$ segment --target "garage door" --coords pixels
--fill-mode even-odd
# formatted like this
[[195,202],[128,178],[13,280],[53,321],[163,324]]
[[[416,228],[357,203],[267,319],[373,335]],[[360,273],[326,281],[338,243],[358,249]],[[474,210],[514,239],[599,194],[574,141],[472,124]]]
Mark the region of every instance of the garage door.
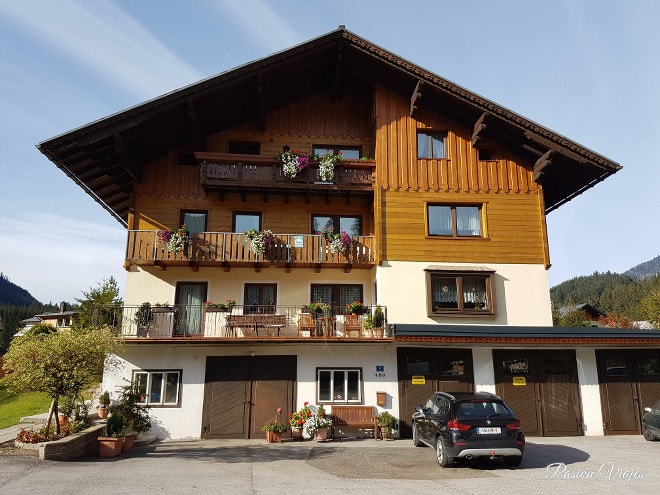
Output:
[[417,405],[422,405],[435,391],[456,392],[473,390],[473,383],[472,352],[467,349],[398,348],[398,369],[400,424],[399,434],[403,438],[412,438],[411,419]]
[[225,438],[259,438],[266,436],[261,430],[262,425],[273,419],[279,406],[283,409],[282,418],[286,418],[293,409],[296,377],[296,356],[236,356],[220,357],[207,357],[203,414],[202,420],[203,424],[202,439]]
[[570,350],[543,351],[527,350],[497,350],[493,352],[497,392],[513,409],[521,421],[524,433],[530,436],[578,436],[583,434],[575,352]]
[[596,351],[605,434],[641,434],[641,419],[644,407],[651,407],[660,397],[660,350],[612,350]]

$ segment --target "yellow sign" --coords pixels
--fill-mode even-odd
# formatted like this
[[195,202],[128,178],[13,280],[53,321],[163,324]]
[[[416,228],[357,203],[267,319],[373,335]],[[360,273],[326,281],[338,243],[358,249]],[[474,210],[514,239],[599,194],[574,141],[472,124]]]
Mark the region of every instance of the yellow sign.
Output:
[[526,386],[526,377],[524,376],[514,376],[513,379],[513,385],[516,386]]
[[425,376],[423,375],[416,375],[412,376],[412,384],[415,385],[424,385],[425,383]]

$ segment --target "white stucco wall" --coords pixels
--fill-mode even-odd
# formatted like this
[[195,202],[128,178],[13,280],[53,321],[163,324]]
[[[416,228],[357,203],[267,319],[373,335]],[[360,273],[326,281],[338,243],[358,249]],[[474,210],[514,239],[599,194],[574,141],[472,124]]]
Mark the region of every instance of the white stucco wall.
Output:
[[552,326],[552,318],[548,276],[544,266],[528,264],[444,264],[453,267],[486,266],[495,271],[495,296],[497,308],[497,316],[490,318],[448,318],[427,316],[427,292],[425,268],[431,265],[443,267],[443,263],[427,262],[384,262],[377,270],[378,302],[388,308],[388,322],[394,323],[486,325],[535,326]]
[[603,420],[600,397],[600,388],[598,382],[597,366],[594,348],[576,348],[576,354],[577,366],[580,394],[584,424],[584,436],[600,436],[604,435]]
[[[152,433],[163,439],[197,439],[201,437],[206,356],[240,355],[249,356],[252,351],[257,355],[298,355],[297,366],[298,378],[295,409],[299,409],[305,401],[315,405],[316,397],[316,368],[321,367],[345,368],[349,367],[362,368],[364,405],[376,405],[376,392],[386,392],[387,405],[377,411],[388,410],[393,416],[398,417],[399,410],[396,398],[398,394],[396,356],[396,351],[393,344],[378,345],[370,344],[313,346],[287,345],[270,346],[248,345],[238,347],[206,346],[126,346],[121,354],[121,368],[106,370],[102,386],[104,390],[108,390],[113,398],[117,398],[119,389],[126,384],[123,378],[130,379],[133,370],[182,370],[181,399],[179,407],[152,407],[149,412],[152,419]],[[326,406],[326,410],[330,412],[331,407]],[[383,371],[377,370],[380,365]]]

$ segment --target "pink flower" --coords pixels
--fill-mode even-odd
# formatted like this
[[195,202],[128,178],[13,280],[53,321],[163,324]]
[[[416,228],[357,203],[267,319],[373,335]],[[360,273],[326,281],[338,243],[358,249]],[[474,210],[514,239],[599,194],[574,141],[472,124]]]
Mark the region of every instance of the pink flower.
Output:
[[277,410],[277,413],[278,415],[282,413],[282,409],[280,406]]

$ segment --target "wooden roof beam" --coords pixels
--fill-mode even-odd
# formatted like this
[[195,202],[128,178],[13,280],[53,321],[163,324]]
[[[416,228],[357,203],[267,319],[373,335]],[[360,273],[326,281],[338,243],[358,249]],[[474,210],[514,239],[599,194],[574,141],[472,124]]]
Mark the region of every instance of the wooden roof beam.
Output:
[[410,117],[415,117],[417,111],[422,97],[422,92],[424,84],[424,81],[418,80],[414,90],[411,96],[410,107]]
[[584,164],[588,163],[587,159],[580,155],[563,147],[559,146],[553,142],[536,134],[527,131],[523,134],[526,138],[560,154],[566,157],[579,163]]
[[118,155],[120,164],[123,170],[136,182],[140,183],[142,180],[142,168],[135,165],[136,161],[130,148],[119,132],[114,132],[113,137],[115,150]]
[[471,140],[471,144],[473,148],[477,148],[478,143],[482,140],[484,132],[486,131],[487,126],[485,122],[487,117],[489,116],[488,112],[483,112],[479,118],[475,123],[473,127],[473,131]]
[[554,152],[553,150],[549,150],[539,158],[535,163],[533,170],[533,180],[536,181],[544,174],[544,170],[552,164],[552,160],[551,157]]

